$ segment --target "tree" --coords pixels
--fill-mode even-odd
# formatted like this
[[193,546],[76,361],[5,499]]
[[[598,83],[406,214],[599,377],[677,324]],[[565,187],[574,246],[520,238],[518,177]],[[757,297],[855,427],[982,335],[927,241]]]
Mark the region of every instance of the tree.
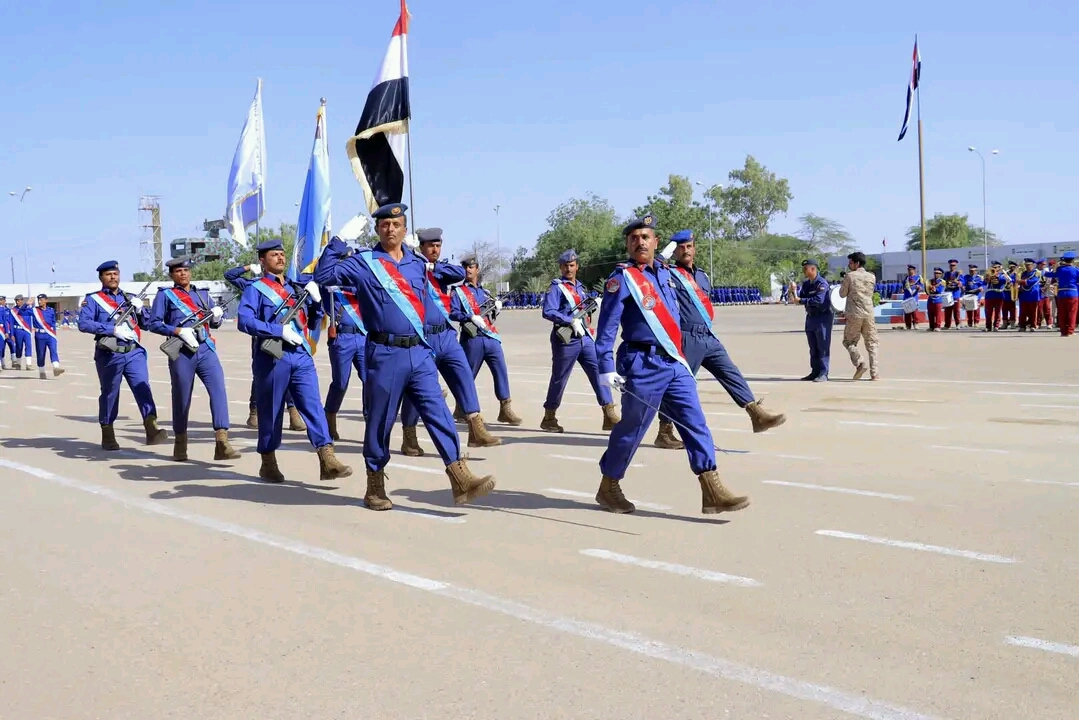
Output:
[[708,227],[708,209],[693,199],[693,186],[689,178],[673,174],[668,176],[668,184],[660,189],[658,194],[648,197],[645,204],[635,209],[633,213],[635,217],[641,217],[646,214],[652,214],[656,220],[657,233],[663,238],[668,238],[676,232],[687,229],[692,230],[698,238],[705,236],[705,231]]
[[743,240],[764,235],[774,215],[786,213],[792,196],[787,179],[781,179],[748,154],[743,168],[731,171],[728,176],[731,182],[728,187],[714,190],[714,195],[719,201],[720,213],[729,218],[731,229],[730,236],[737,240]]
[[816,215],[812,213],[807,213],[799,218],[801,226],[797,233],[798,237],[803,239],[812,253],[819,254],[845,255],[855,251],[854,239],[844,227],[836,221]]
[[[960,248],[983,244],[984,239],[982,227],[970,225],[966,214],[952,214],[946,215],[938,213],[926,222],[926,250]],[[921,226],[917,225],[909,228],[906,234],[908,240],[906,246],[907,251],[917,251],[921,249]],[[994,233],[988,231],[986,235],[989,246],[1000,246],[1001,242]]]
[[468,251],[461,258],[473,258],[477,260],[480,271],[480,282],[484,285],[493,285],[508,265],[508,250],[500,248],[496,248],[494,244],[486,241],[476,241]]

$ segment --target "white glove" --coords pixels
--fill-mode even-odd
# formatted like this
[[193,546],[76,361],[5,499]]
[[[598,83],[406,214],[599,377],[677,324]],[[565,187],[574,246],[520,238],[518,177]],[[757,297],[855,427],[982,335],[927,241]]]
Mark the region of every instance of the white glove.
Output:
[[427,262],[425,265],[425,270],[428,272],[433,272],[435,265],[433,262]]
[[318,285],[314,281],[310,281],[303,287],[308,293],[310,298],[312,298],[317,303],[321,303],[322,299]]
[[415,249],[419,247],[419,241],[417,236],[413,232],[413,234],[407,234],[404,240],[404,244],[409,247]]
[[112,333],[117,339],[125,341],[132,341],[136,340],[136,335],[133,329],[125,323],[115,326]]
[[659,254],[664,260],[664,261],[668,261],[673,255],[673,253],[677,246],[677,243],[672,241],[673,242],[668,243],[664,248]]
[[134,307],[137,312],[141,312],[144,307],[144,302],[141,298],[137,297],[132,297],[129,302]]
[[583,337],[585,334],[585,328],[583,322],[580,318],[573,319],[572,325],[573,331],[575,336],[579,337]]
[[188,327],[179,329],[177,335],[184,343],[189,348],[193,350],[198,350],[198,341],[193,329]]
[[471,318],[471,322],[477,326],[481,328],[486,327],[486,324],[483,319],[480,315],[472,315]]
[[291,323],[282,328],[282,340],[285,342],[297,347],[302,345],[304,341],[303,337],[295,330]]
[[497,299],[495,301],[495,306],[497,311],[501,312],[503,308],[503,305],[501,300]]
[[214,321],[219,321],[223,318],[224,310],[220,306],[216,306],[211,309],[211,314]]
[[256,275],[262,275],[262,269],[261,265],[257,263],[253,263],[253,264],[246,266],[246,270]]
[[625,383],[625,378],[612,371],[611,373],[604,373],[600,375],[600,382],[609,386],[614,389],[621,390]]

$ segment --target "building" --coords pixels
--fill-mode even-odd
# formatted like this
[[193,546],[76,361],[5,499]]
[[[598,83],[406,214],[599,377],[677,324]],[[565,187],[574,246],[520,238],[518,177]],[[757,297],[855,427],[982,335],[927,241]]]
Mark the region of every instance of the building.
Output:
[[[100,282],[87,282],[85,283],[46,283],[0,284],[0,294],[6,297],[9,306],[13,306],[15,297],[20,294],[32,299],[35,305],[37,295],[43,293],[48,296],[48,305],[60,312],[66,310],[77,311],[86,295],[101,290]],[[211,297],[220,302],[222,298],[232,297],[231,286],[223,281],[201,281],[193,283],[197,288],[209,288]],[[159,289],[170,287],[174,284],[166,281],[151,283],[147,291],[146,303],[151,303]],[[132,281],[122,281],[121,288],[126,292],[137,295],[146,284]],[[226,311],[234,315],[235,309],[235,301],[227,307]]]
[[[943,267],[946,271],[948,259],[957,259],[963,272],[967,272],[967,265],[976,262],[984,275],[986,264],[986,251],[983,244],[969,247],[926,251],[927,268],[921,268],[921,250],[901,251],[866,255],[875,259],[881,264],[880,279],[885,282],[899,280],[906,276],[908,263],[919,267],[919,272],[929,273],[935,267]],[[995,260],[1006,264],[1010,259],[1020,262],[1025,258],[1059,259],[1060,255],[1068,250],[1079,252],[1079,241],[1058,243],[1054,242],[1007,245],[988,248],[988,259],[990,263]],[[829,278],[838,278],[839,273],[847,269],[847,256],[833,256],[828,259]]]

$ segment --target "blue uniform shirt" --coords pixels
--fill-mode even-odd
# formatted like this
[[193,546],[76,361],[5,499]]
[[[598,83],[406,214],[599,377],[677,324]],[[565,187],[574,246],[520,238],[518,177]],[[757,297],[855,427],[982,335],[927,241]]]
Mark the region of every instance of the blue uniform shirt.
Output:
[[903,299],[917,298],[924,289],[924,286],[920,275],[915,274],[914,276],[909,276],[904,280],[903,287]]
[[832,315],[833,312],[829,295],[830,287],[828,282],[819,274],[815,280],[804,280],[799,290],[798,296],[800,301],[805,307],[807,315],[814,317],[828,315]]
[[[428,272],[429,288],[424,295],[426,316],[425,323],[427,327],[435,327],[449,320],[447,316],[452,313],[452,286],[463,282],[465,278],[465,269],[458,264],[440,260],[434,264],[434,269]],[[449,303],[449,309],[445,303]]]
[[[462,301],[458,292],[452,293],[451,314],[451,318],[456,321],[460,322],[469,321],[474,313],[471,306],[466,307]],[[482,306],[491,295],[481,286],[474,285],[466,282],[461,287],[467,287],[471,292],[476,301],[477,307]]]
[[[51,332],[55,332],[57,323],[56,312],[53,308],[47,306],[41,310],[41,312],[45,322],[50,327],[48,328]],[[33,328],[43,330],[45,329],[37,319],[37,313],[32,311]]]
[[1069,264],[1060,264],[1055,272],[1057,284],[1057,298],[1072,298],[1079,297],[1079,269],[1073,265]]
[[338,286],[331,291],[329,287],[322,289],[322,300],[323,312],[331,316],[337,329],[345,328],[345,332],[358,332],[366,335],[366,327],[356,294],[355,287]]
[[0,306],[0,329],[6,334],[10,334],[13,329],[13,320],[10,308],[4,306]]
[[965,294],[972,294],[979,295],[984,287],[985,283],[981,275],[975,274],[967,274],[962,277],[963,288]]
[[1021,302],[1035,302],[1040,301],[1041,297],[1040,286],[1040,273],[1035,269],[1030,271],[1023,271],[1020,278],[1020,289],[1018,299]]
[[944,296],[946,292],[946,283],[943,278],[939,279],[932,279],[929,281],[928,296],[927,302],[934,304],[942,304]]
[[[83,333],[93,334],[96,338],[113,335],[115,324],[112,318],[113,310],[109,310],[94,296],[105,296],[108,300],[118,305],[122,305],[128,295],[118,288],[115,292],[102,287],[100,292],[88,294],[79,313],[78,328]],[[144,307],[142,311],[131,316],[140,327],[148,326],[149,318],[148,308]],[[135,344],[133,342],[117,340],[119,346],[124,347]]]
[[586,300],[589,296],[587,289],[582,283],[576,280],[572,283],[563,278],[557,278],[552,280],[543,300],[542,317],[558,326],[569,326],[574,320],[572,312],[577,303],[571,303],[561,288],[564,284],[569,289],[570,285],[581,301]]
[[226,271],[224,275],[225,280],[242,293],[254,280],[246,277],[247,266],[240,266]]
[[943,274],[943,278],[946,284],[946,290],[951,292],[954,298],[958,299],[961,297],[963,290],[961,279],[962,275],[959,270],[953,271],[949,270]]
[[[596,336],[596,347],[600,374],[615,372],[614,351],[615,340],[621,325],[623,341],[658,346],[657,339],[627,287],[623,275],[623,268],[636,265],[631,260],[617,267],[607,280],[601,304]],[[655,260],[651,266],[636,266],[656,288],[669,312],[680,326],[680,316],[676,291],[675,281],[670,275],[670,271],[660,260]]]
[[[181,310],[168,296],[164,287],[157,292],[151,307],[147,329],[159,335],[173,336],[180,327],[192,327],[198,322],[197,318],[184,322],[188,315]],[[175,285],[170,289],[182,303],[185,296],[189,297],[196,309],[195,313],[201,312],[204,316],[209,314],[214,304],[209,295],[209,290],[191,287],[189,292],[183,290],[179,285]],[[209,320],[209,326],[215,329],[221,326],[221,321]],[[205,330],[201,328],[198,332],[200,339],[204,339]]]
[[[242,294],[237,312],[237,324],[240,331],[259,338],[281,338],[283,326],[280,321],[289,311],[267,297],[251,282]],[[304,283],[286,280],[282,285],[272,273],[262,276],[272,284],[297,297],[303,292]],[[322,316],[321,306],[309,297],[307,301],[307,330],[317,326]],[[281,306],[280,312],[275,311]]]
[[1006,293],[1005,289],[1009,280],[1007,274],[1002,272],[995,276],[987,278],[985,285],[985,295],[986,299],[1002,299]]
[[[681,329],[688,330],[698,327],[710,328],[711,324],[702,317],[687,289],[681,283],[678,279],[672,277],[676,287],[676,293],[679,309]],[[710,299],[712,290],[707,274],[701,269],[694,267],[691,272],[695,281],[708,298]],[[711,301],[700,300],[701,303],[706,305],[706,313]],[[669,269],[672,274],[678,272],[677,268],[673,267]]]

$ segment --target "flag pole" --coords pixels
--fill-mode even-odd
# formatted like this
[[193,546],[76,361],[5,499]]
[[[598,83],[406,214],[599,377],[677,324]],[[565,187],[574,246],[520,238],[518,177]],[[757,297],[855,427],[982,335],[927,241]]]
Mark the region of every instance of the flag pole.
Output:
[[[918,131],[919,161],[920,214],[921,256],[921,273],[927,273],[926,244],[925,205],[924,180],[923,127],[920,112],[920,90],[921,84],[919,80],[916,90],[916,96]],[[914,43],[917,48],[917,35]]]
[[413,191],[413,169],[411,139],[411,117],[408,121],[409,126],[406,138],[406,143],[408,159],[408,174],[409,196],[409,205],[411,229],[412,233],[416,232],[417,228],[415,224],[415,211]]

